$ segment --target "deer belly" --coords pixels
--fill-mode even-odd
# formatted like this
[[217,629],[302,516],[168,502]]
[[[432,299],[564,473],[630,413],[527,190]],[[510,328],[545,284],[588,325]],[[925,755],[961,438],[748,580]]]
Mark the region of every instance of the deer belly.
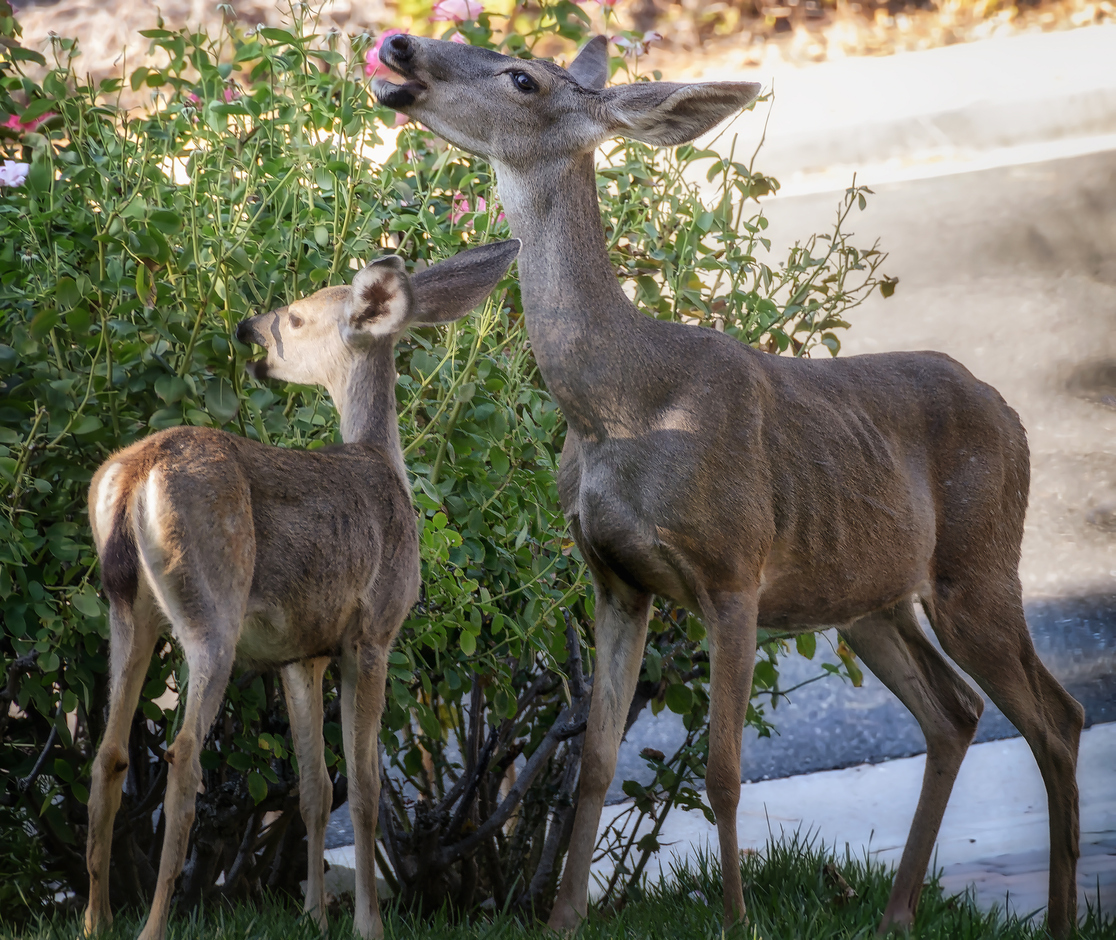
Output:
[[761,574],[759,621],[762,626],[783,629],[843,624],[874,611],[886,608],[917,592],[929,579],[933,546],[933,529],[904,523],[887,532],[876,529],[871,537],[864,537],[858,532],[816,543],[777,540],[765,560]]
[[327,624],[310,617],[293,616],[282,608],[275,607],[250,613],[244,620],[237,642],[236,651],[237,664],[248,666],[273,666],[323,656],[334,656],[340,651],[341,633],[336,618]]

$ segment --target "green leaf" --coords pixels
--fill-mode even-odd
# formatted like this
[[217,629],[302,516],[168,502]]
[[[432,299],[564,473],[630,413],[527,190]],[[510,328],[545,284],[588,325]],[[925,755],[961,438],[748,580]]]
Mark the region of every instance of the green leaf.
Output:
[[36,195],[42,195],[49,192],[54,176],[53,166],[47,158],[37,155],[33,160],[29,170],[26,184],[29,191]]
[[473,634],[463,631],[460,635],[459,645],[462,652],[467,656],[471,656],[475,653],[476,647],[476,638]]
[[173,375],[163,375],[154,382],[154,389],[156,393],[166,404],[171,405],[182,399],[189,389],[187,383],[180,377]]
[[54,308],[48,308],[39,311],[34,317],[30,324],[30,334],[37,340],[41,340],[48,335],[61,318],[58,310]]
[[816,634],[812,633],[803,633],[798,635],[795,639],[796,646],[798,653],[808,659],[813,659],[816,649]]
[[141,303],[145,308],[149,308],[153,307],[155,299],[155,292],[153,283],[144,264],[137,264],[134,281],[137,296]]
[[182,230],[183,224],[181,217],[175,211],[167,209],[158,209],[151,212],[148,217],[149,225],[165,235],[174,235]]
[[690,712],[693,702],[692,690],[683,684],[677,683],[672,685],[666,690],[665,699],[668,709],[677,714],[684,715]]
[[207,411],[221,425],[226,424],[235,417],[239,409],[240,402],[231,386],[227,380],[220,378],[208,385],[205,395],[205,403]]
[[63,758],[57,758],[54,762],[53,769],[54,775],[66,783],[72,783],[75,779],[73,770],[69,763]]
[[267,783],[264,777],[259,772],[253,772],[247,775],[247,782],[249,793],[256,804],[260,803],[266,798],[268,790]]
[[753,678],[753,685],[765,689],[772,688],[776,683],[778,679],[778,674],[775,668],[769,660],[761,659],[755,664]]
[[75,280],[70,277],[62,277],[57,282],[55,288],[55,294],[56,298],[61,305],[68,308],[73,306],[79,302],[81,298],[81,293]]
[[87,585],[79,592],[71,596],[71,603],[83,616],[91,618],[100,616],[102,611],[96,595],[92,588]]

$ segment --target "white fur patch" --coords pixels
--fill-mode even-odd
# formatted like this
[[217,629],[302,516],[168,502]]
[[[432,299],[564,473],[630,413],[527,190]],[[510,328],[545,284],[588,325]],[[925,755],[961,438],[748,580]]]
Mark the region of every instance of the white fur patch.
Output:
[[122,466],[118,463],[112,463],[100,480],[93,500],[94,510],[92,524],[97,541],[102,544],[106,541],[111,532],[117,501],[120,495],[118,477],[122,470]]
[[353,339],[360,335],[376,337],[393,335],[404,329],[411,306],[411,301],[403,282],[404,274],[397,269],[386,264],[372,264],[358,273],[352,285],[348,328]]

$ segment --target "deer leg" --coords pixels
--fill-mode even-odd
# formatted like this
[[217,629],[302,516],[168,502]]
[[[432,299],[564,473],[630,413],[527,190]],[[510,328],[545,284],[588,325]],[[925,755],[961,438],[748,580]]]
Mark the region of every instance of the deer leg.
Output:
[[878,933],[884,934],[891,924],[911,925],[940,825],[957,774],[975,732],[984,702],[950,666],[927,639],[918,624],[910,599],[889,610],[863,618],[841,633],[868,668],[907,706],[919,723],[928,746],[923,783],[913,821]]
[[114,819],[120,806],[122,785],[129,765],[128,744],[131,724],[154,648],[160,632],[157,615],[142,587],[134,604],[111,602],[109,616],[111,639],[111,674],[109,716],[104,737],[94,760],[90,792],[87,849],[87,864],[90,882],[88,905],[84,917],[85,934],[92,934],[112,923],[112,917],[109,899],[109,876]]
[[723,894],[725,926],[746,919],[738,850],[737,811],[741,790],[741,757],[742,735],[749,702],[755,658],[757,622],[757,599],[753,593],[712,593],[702,611],[709,627],[710,647],[710,738],[706,777],[706,790],[717,824],[724,887]]
[[322,680],[329,658],[319,658],[284,666],[281,675],[290,721],[295,753],[298,761],[300,809],[307,832],[308,870],[305,908],[323,932],[327,927],[326,902],[324,880],[324,841],[331,808],[332,791],[324,756]]
[[1076,923],[1077,896],[1076,867],[1079,850],[1079,802],[1076,774],[1079,741],[1085,712],[1048,671],[1037,656],[1024,616],[1018,582],[1013,576],[1011,591],[990,589],[988,579],[979,584],[938,579],[927,612],[946,652],[979,684],[1029,743],[1047,788],[1050,832],[1050,858],[1048,928],[1057,939],[1067,937]]
[[625,721],[638,681],[650,611],[650,595],[627,591],[621,596],[603,587],[596,577],[596,659],[590,708],[583,751],[577,808],[564,872],[549,922],[550,929],[566,931],[575,929],[587,914],[589,870],[605,797],[614,774]]
[[150,914],[138,940],[161,940],[165,935],[172,893],[186,856],[190,832],[195,816],[195,800],[201,784],[201,767],[199,758],[201,746],[222,702],[233,665],[237,625],[222,621],[215,616],[201,624],[191,624],[187,631],[175,630],[184,649],[189,672],[186,706],[182,727],[164,756],[170,765],[163,809],[166,821],[156,890]]
[[353,823],[356,860],[356,905],[354,919],[354,929],[362,938],[382,938],[383,930],[379,909],[375,876],[375,843],[380,793],[379,759],[377,740],[384,705],[389,643],[384,644],[365,642],[344,653],[342,659],[342,716],[349,790],[349,804]]

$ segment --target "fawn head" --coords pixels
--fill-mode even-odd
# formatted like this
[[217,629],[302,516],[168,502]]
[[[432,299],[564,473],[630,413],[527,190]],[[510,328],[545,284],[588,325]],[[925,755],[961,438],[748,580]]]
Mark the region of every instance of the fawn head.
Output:
[[603,35],[590,40],[567,69],[541,59],[523,60],[478,47],[397,33],[384,43],[379,54],[383,63],[407,79],[401,85],[377,78],[373,87],[378,101],[419,121],[464,150],[513,169],[527,169],[533,165],[588,152],[610,137],[623,136],[662,146],[673,146],[692,140],[752,101],[761,92],[759,84],[736,82],[695,83],[645,82],[604,88],[609,76],[607,43]]
[[343,390],[354,363],[378,349],[391,351],[400,335],[410,326],[442,324],[455,321],[480,304],[495,287],[519,252],[520,241],[512,239],[465,250],[408,277],[401,257],[391,254],[374,260],[355,275],[351,286],[327,287],[279,309],[244,320],[236,327],[236,336],[242,343],[263,346],[267,353],[247,366],[256,379],[271,378],[288,382],[323,385],[336,397]]

